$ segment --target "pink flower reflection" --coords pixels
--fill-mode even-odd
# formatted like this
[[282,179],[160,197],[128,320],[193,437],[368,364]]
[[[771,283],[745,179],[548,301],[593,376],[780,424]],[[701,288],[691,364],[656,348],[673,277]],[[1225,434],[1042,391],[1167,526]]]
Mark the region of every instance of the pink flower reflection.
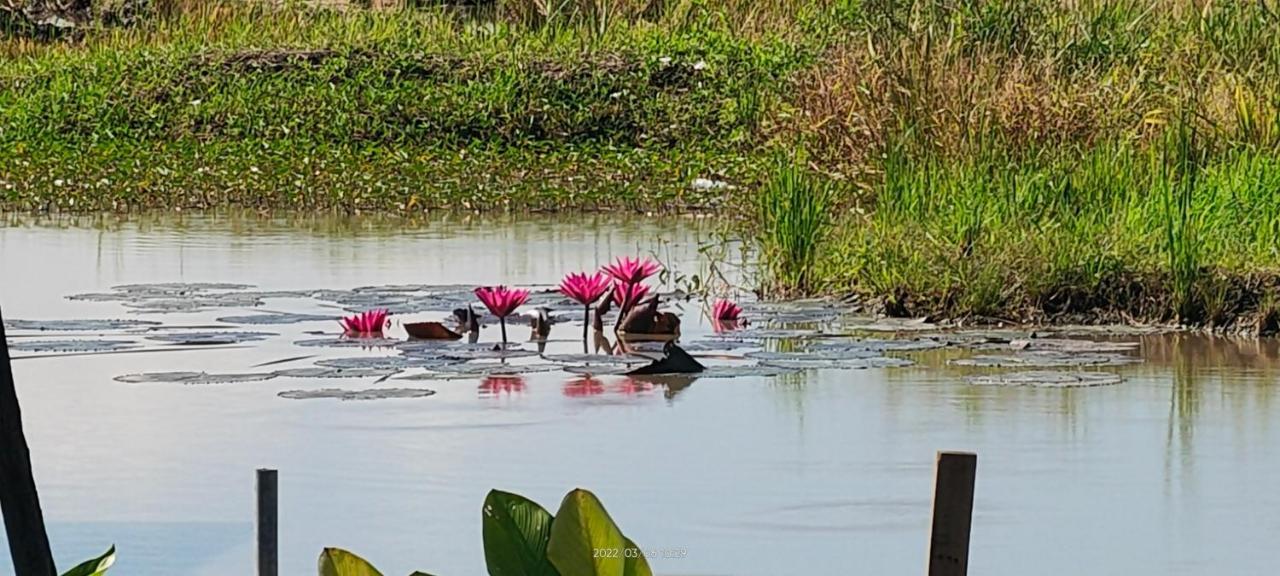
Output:
[[479,393],[483,396],[489,396],[501,394],[518,394],[523,392],[526,387],[525,379],[521,376],[489,376],[485,377],[479,386]]
[[616,391],[620,394],[627,395],[637,395],[646,394],[652,392],[654,388],[653,383],[628,378],[617,385]]
[[594,396],[605,393],[605,389],[603,384],[600,380],[587,376],[581,376],[566,381],[562,389],[563,395],[567,397],[578,398]]

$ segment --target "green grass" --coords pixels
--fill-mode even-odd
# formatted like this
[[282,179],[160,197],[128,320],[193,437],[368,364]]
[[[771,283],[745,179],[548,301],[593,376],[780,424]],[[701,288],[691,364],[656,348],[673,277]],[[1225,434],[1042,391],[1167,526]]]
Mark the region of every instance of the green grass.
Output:
[[707,13],[676,29],[622,26],[591,30],[569,25],[531,29],[501,20],[473,20],[434,10],[381,13],[252,9],[241,7],[230,12],[180,16],[137,29],[107,29],[78,42],[8,44],[13,55],[0,67],[0,183],[9,207],[66,209],[187,208],[230,202],[302,207],[397,210],[405,206],[516,209],[620,207],[654,210],[701,206],[718,199],[689,189],[694,177],[755,178],[744,158],[759,145],[763,102],[779,99],[781,78],[813,56],[778,38],[741,39]]
[[[760,253],[762,294],[857,293],[887,313],[1039,321],[1147,320],[1223,325],[1274,315],[1280,249],[1280,4],[1275,0],[961,0],[665,0],[575,0],[545,13],[531,0],[501,0],[485,10],[328,11],[244,4],[170,8],[132,28],[104,27],[63,41],[0,38],[0,209],[39,210],[247,207],[411,212],[438,209],[505,211],[584,209],[706,210],[734,216]],[[728,181],[733,187],[695,190],[689,184],[699,176]]]
[[818,273],[819,251],[828,238],[837,197],[831,183],[809,173],[807,167],[792,160],[782,160],[776,164],[769,180],[762,186],[757,198],[758,243],[764,270],[762,291],[777,295],[803,295],[815,291]]

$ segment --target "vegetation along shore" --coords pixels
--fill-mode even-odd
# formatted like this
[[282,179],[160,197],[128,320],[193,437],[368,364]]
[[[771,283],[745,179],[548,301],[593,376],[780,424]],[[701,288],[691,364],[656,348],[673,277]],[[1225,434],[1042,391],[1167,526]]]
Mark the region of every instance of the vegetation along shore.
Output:
[[569,210],[702,211],[751,215],[727,224],[752,241],[760,262],[759,289],[769,296],[839,294],[886,314],[987,320],[1176,322],[1265,333],[1277,329],[1280,245],[1280,2],[1189,0],[571,0],[562,4],[509,0],[459,6],[425,2],[397,9],[323,8],[303,3],[206,2],[105,0],[72,28],[54,28],[0,7],[0,210],[62,211],[216,208],[229,205],[276,209],[412,212],[440,209],[483,211]]

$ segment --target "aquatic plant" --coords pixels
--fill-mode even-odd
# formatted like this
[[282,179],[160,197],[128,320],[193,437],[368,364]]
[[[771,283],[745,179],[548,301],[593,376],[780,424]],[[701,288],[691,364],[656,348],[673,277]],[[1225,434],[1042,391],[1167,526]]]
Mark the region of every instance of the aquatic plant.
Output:
[[62,576],[101,576],[107,573],[109,569],[113,566],[116,559],[116,552],[114,544],[105,553],[98,557],[84,562],[63,573]]
[[583,335],[584,340],[588,337],[590,322],[590,316],[591,306],[599,300],[610,291],[610,282],[608,276],[600,272],[590,276],[584,273],[570,273],[562,281],[559,288],[561,293],[584,306],[585,310],[584,314]]
[[638,284],[662,270],[657,262],[647,258],[643,259],[627,257],[621,257],[616,259],[614,263],[603,267],[602,271],[620,283],[630,285]]
[[491,313],[498,317],[501,325],[502,341],[504,348],[507,343],[506,320],[517,308],[526,302],[529,294],[528,290],[508,288],[504,285],[479,287],[475,289],[474,293],[488,309]]
[[712,315],[715,320],[724,321],[736,321],[740,318],[742,311],[741,307],[731,301],[724,299],[719,299],[714,303],[713,308]]
[[379,337],[388,323],[389,312],[384,309],[375,309],[344,318],[339,321],[346,335],[364,337]]
[[[580,487],[568,493],[554,516],[536,503],[517,494],[494,490],[487,495],[482,508],[482,534],[487,572],[492,575],[563,576],[652,576],[644,551],[623,534],[596,496]],[[326,548],[319,557],[319,576],[382,576],[369,562],[350,552],[339,548]],[[409,576],[428,576],[422,572],[416,572]]]
[[640,283],[630,284],[618,281],[615,281],[611,295],[611,300],[619,307],[619,311],[615,328],[621,324],[623,320],[634,306],[646,297],[650,290],[650,286]]
[[818,252],[825,241],[831,226],[836,199],[834,189],[829,182],[813,174],[801,163],[791,160],[779,160],[771,178],[760,190],[757,196],[758,243],[760,248],[761,263],[766,273],[765,293],[781,295],[801,295],[811,293],[816,288],[814,280],[817,276]]
[[740,306],[733,302],[725,299],[718,299],[714,304],[712,308],[711,321],[714,331],[719,332],[736,328],[740,325],[742,310]]

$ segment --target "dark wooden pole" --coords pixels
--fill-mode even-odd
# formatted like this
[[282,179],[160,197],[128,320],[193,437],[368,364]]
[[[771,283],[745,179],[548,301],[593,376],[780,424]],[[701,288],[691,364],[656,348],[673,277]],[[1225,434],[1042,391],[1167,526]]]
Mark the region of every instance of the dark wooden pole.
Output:
[[56,571],[40,506],[32,470],[28,446],[25,438],[2,318],[0,314],[0,501],[13,564],[17,576],[56,576]]
[[967,572],[972,514],[974,499],[977,455],[973,453],[961,452],[939,452],[937,456],[935,488],[927,576],[966,576]]
[[276,470],[268,469],[258,469],[256,478],[257,510],[256,539],[257,543],[257,576],[278,576],[278,475]]

